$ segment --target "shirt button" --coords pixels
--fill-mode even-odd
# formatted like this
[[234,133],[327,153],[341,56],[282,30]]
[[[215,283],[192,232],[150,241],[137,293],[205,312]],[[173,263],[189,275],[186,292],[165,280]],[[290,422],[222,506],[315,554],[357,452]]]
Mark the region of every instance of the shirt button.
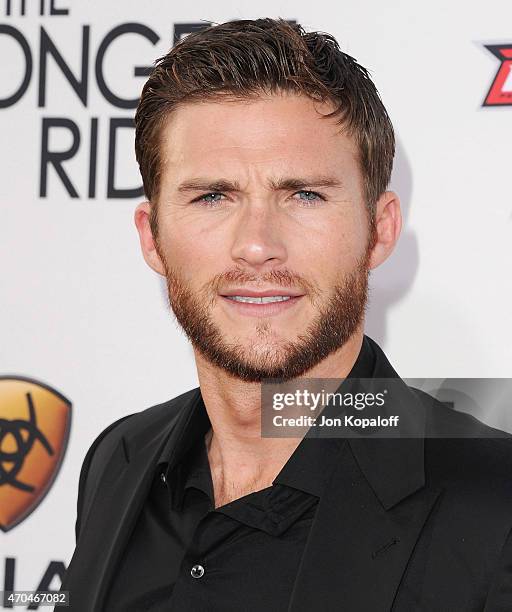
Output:
[[203,566],[198,564],[195,564],[191,569],[191,576],[195,578],[201,578],[204,574],[205,571]]
[[165,485],[166,481],[166,477],[164,472],[163,471],[160,475],[161,482],[162,481]]

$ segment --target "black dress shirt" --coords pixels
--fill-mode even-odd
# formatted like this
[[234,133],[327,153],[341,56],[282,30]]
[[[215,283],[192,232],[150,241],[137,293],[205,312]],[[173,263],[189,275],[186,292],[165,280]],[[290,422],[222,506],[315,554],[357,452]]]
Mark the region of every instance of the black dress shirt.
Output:
[[[318,504],[326,487],[344,441],[338,438],[303,438],[270,487],[246,495],[215,509],[212,480],[204,437],[212,426],[200,395],[189,419],[181,419],[178,443],[171,448],[166,444],[161,454],[149,493],[118,567],[107,598],[106,610],[110,612],[169,611],[199,612],[204,611],[287,611],[294,583]],[[371,377],[375,366],[375,357],[372,347],[364,337],[361,351],[348,377]]]

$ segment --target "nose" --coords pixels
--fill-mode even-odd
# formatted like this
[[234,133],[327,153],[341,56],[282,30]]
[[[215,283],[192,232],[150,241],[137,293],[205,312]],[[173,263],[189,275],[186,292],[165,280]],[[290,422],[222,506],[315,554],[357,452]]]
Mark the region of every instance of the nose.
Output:
[[238,217],[234,228],[231,252],[232,259],[239,264],[252,267],[259,270],[267,264],[277,265],[285,262],[287,258],[282,221],[279,217],[279,213],[274,209],[270,203],[260,202],[247,203],[243,211]]

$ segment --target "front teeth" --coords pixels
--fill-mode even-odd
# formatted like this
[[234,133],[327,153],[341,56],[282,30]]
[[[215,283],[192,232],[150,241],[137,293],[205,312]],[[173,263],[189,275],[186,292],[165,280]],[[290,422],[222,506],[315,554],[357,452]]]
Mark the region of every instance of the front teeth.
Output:
[[260,297],[238,296],[227,296],[229,299],[240,302],[251,303],[267,303],[285,301],[289,300],[291,296],[276,296]]

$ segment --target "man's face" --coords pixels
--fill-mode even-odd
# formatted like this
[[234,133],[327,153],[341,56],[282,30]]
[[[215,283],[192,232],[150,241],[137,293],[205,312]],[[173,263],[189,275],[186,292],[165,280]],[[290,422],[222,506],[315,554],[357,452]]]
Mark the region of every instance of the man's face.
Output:
[[333,118],[323,119],[318,112],[327,113],[333,108],[302,96],[281,94],[260,97],[250,101],[226,101],[184,105],[176,111],[164,128],[162,150],[163,163],[158,212],[157,252],[166,278],[171,308],[195,348],[206,359],[241,380],[256,382],[268,377],[288,379],[299,377],[342,346],[363,320],[367,296],[370,232],[355,142],[341,133]]

